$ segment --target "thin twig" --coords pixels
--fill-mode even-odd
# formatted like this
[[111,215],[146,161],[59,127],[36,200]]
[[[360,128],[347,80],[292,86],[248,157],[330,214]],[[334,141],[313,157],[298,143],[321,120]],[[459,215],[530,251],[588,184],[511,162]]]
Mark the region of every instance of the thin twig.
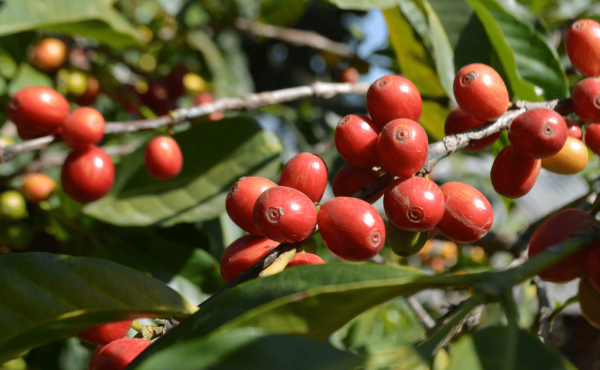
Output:
[[546,282],[540,279],[538,275],[532,278],[532,282],[536,287],[537,291],[538,309],[534,322],[533,332],[536,334],[545,342],[547,341],[550,330],[550,322],[549,318],[552,313],[552,310],[548,296]]
[[435,322],[423,307],[414,296],[412,296],[407,298],[407,301],[421,322],[425,327],[428,332],[434,328],[436,324]]
[[354,58],[355,54],[349,46],[343,43],[333,41],[313,31],[309,31],[282,27],[264,24],[247,19],[237,18],[234,23],[235,28],[241,31],[256,36],[277,39],[296,46],[306,46],[318,50],[322,50],[331,53],[336,54],[349,59]]
[[[107,122],[105,126],[105,134],[129,133],[160,128],[167,126],[174,126],[190,120],[218,112],[249,110],[268,105],[309,98],[321,98],[328,99],[340,94],[366,94],[369,87],[369,83],[332,83],[316,82],[311,85],[253,94],[237,98],[227,98],[218,100],[214,102],[189,108],[183,108],[172,111],[170,115],[161,116],[156,118],[123,122]],[[0,163],[15,157],[19,154],[42,149],[55,142],[61,141],[59,136],[46,136],[0,148]]]

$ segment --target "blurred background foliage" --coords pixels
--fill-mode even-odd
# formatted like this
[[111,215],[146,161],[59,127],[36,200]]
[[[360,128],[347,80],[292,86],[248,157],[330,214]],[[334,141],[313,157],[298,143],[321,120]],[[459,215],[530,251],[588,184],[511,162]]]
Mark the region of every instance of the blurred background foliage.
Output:
[[[567,97],[571,88],[583,77],[570,66],[562,41],[568,26],[578,18],[600,19],[600,2],[587,0],[294,0],[22,0],[0,2],[0,104],[5,107],[11,94],[28,85],[42,85],[56,88],[74,103],[94,78],[99,82],[100,94],[93,104],[108,121],[126,121],[163,114],[165,108],[194,106],[194,96],[205,91],[221,98],[306,85],[316,81],[336,81],[340,72],[349,66],[360,72],[360,81],[371,82],[386,74],[402,74],[415,83],[424,98],[421,122],[433,142],[444,137],[443,124],[454,103],[452,84],[456,70],[469,63],[489,64],[503,76],[512,99],[539,101]],[[0,223],[0,255],[14,255],[36,251],[97,258],[118,263],[160,280],[196,305],[224,286],[217,267],[224,249],[243,233],[224,213],[226,191],[239,177],[253,175],[277,180],[283,163],[299,152],[308,151],[321,155],[329,166],[330,181],[344,163],[332,144],[335,125],[347,113],[367,114],[363,96],[347,95],[329,99],[311,99],[262,107],[251,112],[229,113],[221,120],[202,119],[176,127],[174,135],[185,154],[182,175],[163,183],[152,179],[143,168],[143,146],[156,132],[108,136],[101,145],[113,148],[117,177],[113,191],[102,200],[83,206],[69,199],[60,189],[50,199]],[[266,368],[277,362],[291,368],[446,369],[495,369],[493,345],[507,341],[499,325],[504,318],[496,304],[485,307],[479,332],[464,334],[429,361],[415,347],[428,333],[403,297],[375,303],[373,308],[359,308],[363,292],[346,293],[350,298],[342,308],[331,301],[324,301],[319,325],[324,325],[340,310],[365,312],[323,337],[322,333],[309,339],[290,335],[294,330],[269,331],[273,324],[225,325],[242,313],[218,318],[227,329],[189,334],[178,331],[185,341],[162,351],[138,368],[159,368],[175,361],[198,364],[194,368]],[[492,231],[508,237],[556,209],[579,200],[598,184],[599,159],[592,155],[586,171],[570,177],[542,171],[533,192],[515,202],[495,194],[488,176],[493,158],[508,142],[504,135],[490,150],[475,154],[457,153],[439,164],[431,178],[440,183],[459,179],[481,190],[493,204],[495,221]],[[600,334],[582,319],[575,304],[556,318],[547,348],[525,331],[519,333],[518,343],[504,343],[518,347],[519,369],[573,368],[598,370]],[[434,239],[416,256],[401,260],[385,248],[381,260],[392,265],[412,266],[431,274],[504,268],[515,258],[507,251],[494,252],[486,245],[461,246],[443,239]],[[4,365],[0,369],[78,370],[86,368],[92,347],[73,338],[48,337],[36,343],[47,343]],[[353,279],[338,277],[352,271],[334,262],[313,275],[287,272],[273,279],[246,284],[220,306],[240,304],[250,310],[260,306],[252,294],[261,291],[262,305],[282,296],[273,280],[305,279],[306,283],[286,291],[307,289]],[[237,24],[241,18],[255,23],[312,31],[350,47],[351,57],[253,34]],[[57,143],[42,152],[25,154],[0,165],[2,191],[19,187],[23,173],[39,167],[58,181],[60,159],[66,148]],[[69,60],[59,71],[47,74],[32,65],[28,56],[33,45],[45,36],[61,38],[69,47]],[[416,296],[435,320],[464,298],[459,292],[427,290]],[[532,326],[537,306],[535,287],[527,283],[519,287],[521,326]],[[153,88],[174,88],[183,81],[184,94],[164,106],[151,99]],[[550,300],[558,306],[576,293],[574,285],[550,286]],[[19,141],[10,122],[0,128],[4,143]],[[320,255],[328,262],[338,261],[317,236]],[[365,273],[364,281],[382,279],[393,272]],[[2,290],[2,279],[12,278],[0,272],[0,299],[10,299]],[[284,328],[293,324],[274,314],[276,324]],[[0,108],[0,122],[7,122],[6,110]],[[323,201],[334,196],[329,186]],[[64,294],[82,294],[76,288]],[[236,303],[235,296],[251,303]],[[383,215],[381,202],[375,205]]]

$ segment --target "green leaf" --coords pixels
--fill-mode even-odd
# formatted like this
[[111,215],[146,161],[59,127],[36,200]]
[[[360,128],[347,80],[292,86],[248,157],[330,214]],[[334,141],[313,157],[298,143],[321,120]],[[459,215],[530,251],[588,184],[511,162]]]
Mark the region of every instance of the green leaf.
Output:
[[441,85],[443,86],[448,96],[450,96],[454,101],[453,88],[453,83],[455,75],[454,66],[454,55],[445,31],[436,13],[428,2],[427,0],[420,0],[427,15],[428,22],[430,29],[430,36],[432,44],[433,55],[437,72],[439,76]]
[[159,181],[150,177],[143,164],[143,147],[123,159],[117,167],[115,183],[112,192],[100,200],[86,206],[83,212],[108,223],[123,226],[146,226],[150,225],[169,226],[184,222],[195,222],[214,218],[224,211],[225,200],[228,189],[241,177],[251,175],[273,178],[281,163],[278,156],[283,147],[273,133],[259,129],[253,120],[243,115],[239,115],[214,122],[210,120],[193,126],[188,130],[174,135],[182,150],[184,161],[182,172],[176,178],[166,181]]
[[[168,284],[196,305],[224,286],[224,282],[220,275],[218,262],[206,251],[197,247],[208,243],[204,236],[195,230],[193,225],[183,224],[168,229],[136,228],[128,229],[113,227],[101,229],[95,240],[95,249],[97,257],[113,261],[149,274],[153,277]],[[174,232],[193,241],[193,245],[183,243],[175,240]]]
[[420,37],[412,27],[408,20],[399,8],[395,7],[390,9],[383,10],[383,14],[386,20],[390,34],[390,41],[396,55],[401,71],[418,89],[421,95],[433,97],[446,96],[445,91],[439,81],[439,76],[429,61],[430,57]]
[[[517,98],[533,101],[566,97],[568,93],[568,81],[560,63],[556,51],[544,40],[542,36],[529,25],[506,11],[493,0],[486,0],[482,1],[468,0],[484,27],[508,80],[506,81]],[[536,92],[536,85],[539,90],[539,96]]]
[[[504,369],[519,370],[566,370],[571,368],[564,364],[559,356],[549,347],[545,345],[534,335],[524,330],[519,330],[517,341],[509,341],[509,327],[488,327],[474,333],[474,335],[463,336],[456,344],[451,347],[451,357],[447,370],[469,369],[474,370],[500,370]],[[516,352],[514,363],[506,363],[507,359],[505,355],[511,346]]]
[[19,1],[6,1],[0,9],[0,35],[4,35],[43,28],[48,28],[64,33],[94,38],[101,43],[116,47],[136,46],[140,44],[136,28],[125,18],[114,9],[105,0],[21,0]]
[[247,326],[256,327],[280,334],[299,334],[312,338],[322,340],[367,309],[398,296],[409,295],[424,289],[463,285],[469,283],[473,277],[469,275],[437,276],[427,276],[418,269],[371,264],[337,263],[322,265],[304,266],[286,270],[276,275],[242,284],[206,303],[199,312],[182,322],[142,355],[142,358],[159,351],[176,343],[200,337],[214,332],[225,332],[235,328]]
[[197,309],[185,299],[161,282],[138,272],[114,263],[96,259],[41,253],[7,254],[0,257],[0,333],[0,363],[16,356],[29,349],[62,338],[70,336],[104,322],[117,321],[135,317],[166,317],[176,315],[189,315]]
[[137,366],[130,366],[126,369],[151,370],[162,370],[171,368],[176,363],[179,370],[198,370],[205,369],[216,370],[221,369],[225,370],[268,369],[274,368],[291,370],[318,369],[352,369],[360,365],[362,361],[354,354],[337,349],[327,342],[318,342],[299,337],[279,335],[269,335],[261,330],[246,328],[234,330],[221,336],[196,339],[176,345],[156,354]]
[[397,6],[401,0],[344,0],[329,0],[329,2],[342,9],[357,10],[364,10],[362,11],[370,10],[374,8],[388,9]]

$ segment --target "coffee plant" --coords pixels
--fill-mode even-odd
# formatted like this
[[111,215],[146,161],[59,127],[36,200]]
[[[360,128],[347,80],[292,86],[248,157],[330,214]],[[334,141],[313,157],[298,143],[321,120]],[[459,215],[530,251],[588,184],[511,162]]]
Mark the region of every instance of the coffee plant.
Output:
[[600,350],[600,159],[600,6],[592,1],[502,0],[380,0],[220,1],[198,0],[0,0],[0,203],[0,370],[381,369],[455,370],[460,369],[598,369]]

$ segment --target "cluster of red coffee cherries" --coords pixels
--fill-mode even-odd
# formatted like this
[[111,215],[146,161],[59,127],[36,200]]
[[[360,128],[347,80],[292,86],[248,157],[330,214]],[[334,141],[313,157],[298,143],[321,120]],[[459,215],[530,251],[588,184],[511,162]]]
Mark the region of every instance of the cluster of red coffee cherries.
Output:
[[[39,86],[30,86],[20,90],[12,96],[8,104],[8,116],[16,125],[19,136],[26,140],[49,135],[60,135],[63,142],[73,150],[67,157],[62,167],[61,182],[65,193],[78,202],[86,203],[99,199],[109,192],[113,185],[115,174],[114,165],[109,155],[96,145],[103,139],[105,122],[101,113],[91,107],[81,107],[71,111],[69,103],[64,96],[51,88]],[[146,147],[145,158],[146,167],[152,176],[161,180],[169,179],[178,175],[183,165],[183,158],[178,144],[171,137],[159,136],[152,139]]]
[[145,349],[152,343],[147,340],[139,338],[131,338],[125,337],[134,320],[128,320],[126,321],[103,324],[76,335],[77,338],[90,343],[98,345],[91,357],[88,370],[122,370],[130,363]]

